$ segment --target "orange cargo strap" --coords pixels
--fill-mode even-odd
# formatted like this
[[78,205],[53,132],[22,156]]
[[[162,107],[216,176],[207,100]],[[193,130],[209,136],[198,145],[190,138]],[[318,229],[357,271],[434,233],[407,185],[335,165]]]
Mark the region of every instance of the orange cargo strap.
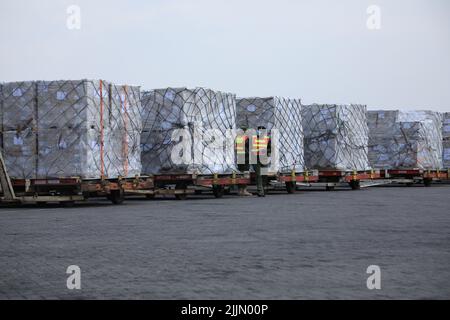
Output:
[[123,86],[124,91],[123,112],[124,129],[124,133],[122,141],[122,147],[123,155],[122,153],[124,164],[123,162],[124,176],[127,177],[128,175],[128,131],[127,129],[128,125],[128,121],[127,100],[127,85]]
[[100,94],[100,168],[101,178],[104,178],[104,130],[103,111],[104,106],[103,103],[103,82],[104,81],[100,80],[99,88]]

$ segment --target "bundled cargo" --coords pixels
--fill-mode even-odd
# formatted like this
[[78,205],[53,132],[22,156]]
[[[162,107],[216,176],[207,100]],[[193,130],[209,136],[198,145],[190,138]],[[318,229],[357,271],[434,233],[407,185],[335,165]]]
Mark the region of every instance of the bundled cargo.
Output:
[[288,99],[280,97],[270,97],[264,98],[254,97],[252,98],[243,98],[237,100],[237,118],[238,128],[256,130],[260,127],[265,127],[271,137],[271,160],[269,172],[289,173],[293,171],[300,172],[304,171],[303,136],[301,106],[301,101],[298,99]]
[[140,175],[141,168],[140,159],[140,133],[142,126],[140,115],[140,87],[119,86],[99,80],[80,80],[78,81],[44,81],[7,83],[3,85],[1,114],[2,124],[2,133],[1,137],[4,157],[10,176],[17,178],[52,178],[65,177],[98,178],[102,177],[113,178]]
[[236,108],[235,95],[203,88],[190,89],[186,88],[167,88],[144,92],[142,96],[142,109],[143,131],[141,136],[143,173],[150,174],[170,173],[175,174],[183,173],[194,174],[227,174],[237,170],[234,162],[235,154],[233,136],[236,126]]
[[368,158],[368,130],[366,116],[367,107],[363,105],[315,105],[303,106],[303,120],[305,151],[305,161],[307,168],[315,169],[336,170],[348,171],[353,170],[361,171],[370,169]]
[[378,169],[406,168],[415,169],[440,169],[442,166],[442,115],[437,112],[429,111],[402,111],[395,110],[391,111],[368,111],[369,140],[369,159],[372,166]]
[[442,131],[443,137],[443,167],[449,170],[450,166],[450,113],[448,112],[443,114],[443,133]]

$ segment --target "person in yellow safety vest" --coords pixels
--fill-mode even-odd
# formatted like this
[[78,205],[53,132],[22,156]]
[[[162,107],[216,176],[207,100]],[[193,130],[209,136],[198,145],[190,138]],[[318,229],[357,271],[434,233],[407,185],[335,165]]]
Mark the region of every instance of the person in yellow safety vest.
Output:
[[257,193],[258,197],[265,197],[265,191],[264,186],[267,185],[267,176],[262,174],[262,170],[260,169],[267,167],[269,164],[269,158],[271,154],[271,141],[270,137],[267,133],[267,129],[263,126],[258,127],[258,131],[257,135],[252,137],[252,155],[256,157],[256,162],[253,166],[256,175]]
[[[237,158],[237,162],[238,170],[242,172],[246,172],[250,170],[249,155],[249,139],[247,135],[243,134],[237,136],[235,142],[235,146]],[[239,185],[239,196],[252,196],[252,194],[247,191],[247,185]],[[248,128],[241,128],[244,133]]]
[[[266,133],[265,127],[258,127],[258,134],[251,137],[251,151],[250,148],[250,140],[248,136],[244,134],[236,137],[235,144],[237,158],[238,170],[242,172],[249,171],[251,165],[256,173],[257,194],[260,198],[265,196],[264,184],[267,184],[266,176],[262,174],[262,168],[268,166],[268,158],[270,157],[271,143],[271,139]],[[248,196],[252,195],[247,191],[247,186],[240,186],[239,191],[239,196]],[[240,128],[245,132],[246,128]]]

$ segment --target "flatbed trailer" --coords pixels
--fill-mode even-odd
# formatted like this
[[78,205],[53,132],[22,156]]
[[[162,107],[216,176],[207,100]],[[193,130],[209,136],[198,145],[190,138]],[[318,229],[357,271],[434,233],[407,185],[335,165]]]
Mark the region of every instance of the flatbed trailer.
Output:
[[351,171],[343,170],[336,170],[318,170],[318,181],[310,183],[310,187],[319,187],[324,188],[328,191],[333,191],[337,187],[349,187],[353,190],[359,190],[359,189],[387,183],[385,181],[381,181],[381,174],[379,170],[364,170],[360,171],[356,170]]
[[409,186],[415,184],[421,183],[428,187],[432,185],[433,182],[448,180],[450,179],[450,169],[444,170],[437,169],[433,170],[415,169],[389,169],[385,170],[381,170],[381,175],[382,179],[389,179],[393,183],[405,184]]
[[114,204],[121,204],[125,198],[125,188],[129,185],[134,185],[136,178],[92,179],[81,179],[77,177],[69,177],[67,178],[26,179],[10,179],[10,191],[6,192],[0,192],[0,202],[5,203],[24,203],[45,204],[49,202],[57,202],[64,205],[71,205],[75,202],[84,201],[90,198],[105,197]]
[[64,205],[71,205],[78,201],[84,201],[91,197],[105,197],[115,204],[120,204],[124,201],[125,195],[125,190],[132,188],[144,188],[139,177],[129,178],[125,178],[119,177],[115,178],[83,179],[79,177],[59,177],[28,179],[22,179],[9,176],[4,160],[2,152],[0,150],[0,203],[21,204],[45,204],[49,202],[57,202]]
[[[266,181],[267,183],[266,188],[271,188],[274,190],[285,190],[287,193],[292,194],[296,192],[298,187],[302,186],[307,187],[312,183],[317,182],[319,178],[316,169],[311,171],[301,171],[299,172],[295,171],[279,173],[275,173],[271,172],[266,175]],[[249,184],[256,185],[256,175],[253,171],[250,176],[251,180]]]
[[226,174],[196,175],[198,174],[173,174],[169,173],[167,174],[151,175],[137,178],[137,181],[133,184],[124,186],[125,195],[144,195],[150,199],[160,196],[174,196],[177,200],[182,200],[186,199],[188,195],[201,193],[204,191],[211,191],[216,198],[220,198],[224,195],[228,188],[236,187],[240,185],[248,185],[250,182],[250,176],[238,173]]

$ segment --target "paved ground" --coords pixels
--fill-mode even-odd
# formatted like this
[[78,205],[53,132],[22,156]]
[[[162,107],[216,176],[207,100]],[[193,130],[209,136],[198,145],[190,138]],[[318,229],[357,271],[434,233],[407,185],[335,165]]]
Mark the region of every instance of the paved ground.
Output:
[[[450,299],[450,186],[437,186],[430,188],[421,187],[399,188],[391,187],[357,191],[305,192],[294,195],[278,194],[262,198],[243,199],[230,196],[218,200],[208,197],[195,198],[187,201],[158,200],[154,201],[133,200],[122,206],[112,206],[105,202],[68,208],[0,208],[0,299],[19,298],[68,299],[72,298],[195,299],[243,299],[364,298],[403,298]],[[373,264],[381,266],[382,290],[370,292],[366,287],[366,268]],[[66,287],[66,267],[74,264],[81,267],[82,290],[69,291]]]

